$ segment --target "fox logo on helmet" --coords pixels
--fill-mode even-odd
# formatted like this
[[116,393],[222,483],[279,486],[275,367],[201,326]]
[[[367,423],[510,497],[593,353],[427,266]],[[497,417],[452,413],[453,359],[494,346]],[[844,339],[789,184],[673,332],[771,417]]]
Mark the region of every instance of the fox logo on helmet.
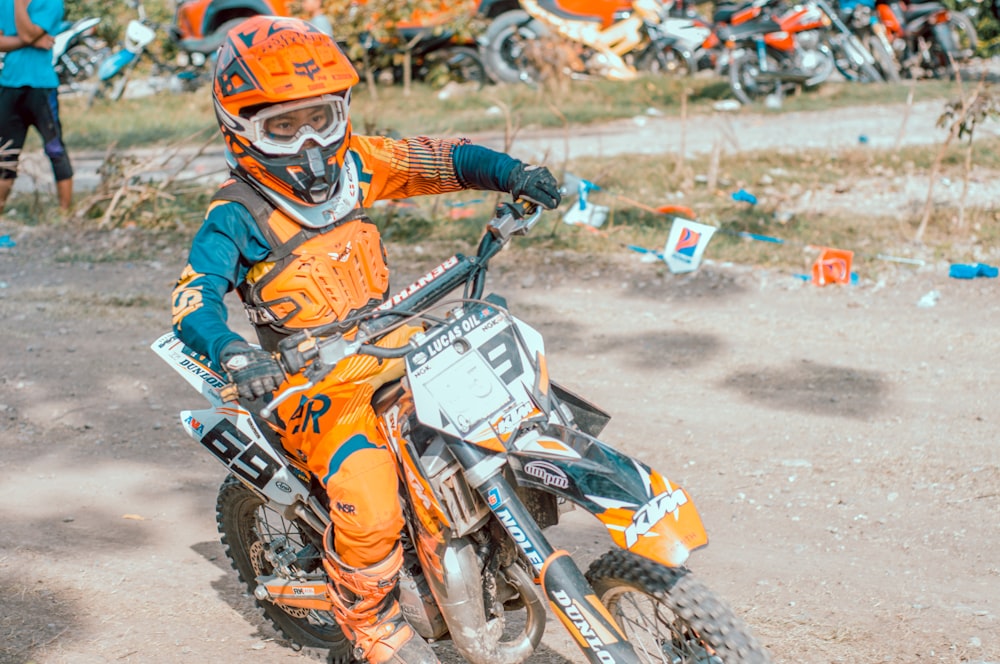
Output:
[[319,66],[312,60],[302,63],[297,62],[293,63],[294,70],[298,74],[308,76],[310,80],[314,80],[315,76],[320,70]]

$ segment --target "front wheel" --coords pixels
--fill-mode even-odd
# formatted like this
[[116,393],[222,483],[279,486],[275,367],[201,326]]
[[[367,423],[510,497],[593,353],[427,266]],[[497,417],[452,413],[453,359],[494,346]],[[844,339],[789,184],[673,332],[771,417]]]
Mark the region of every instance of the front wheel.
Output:
[[[321,536],[296,521],[289,521],[233,476],[229,476],[220,487],[217,499],[217,523],[226,554],[251,597],[257,585],[256,577],[273,575],[274,549],[279,547],[286,553],[290,551],[300,561],[296,564],[318,566],[322,548]],[[322,611],[280,606],[270,602],[255,599],[256,604],[266,618],[288,639],[301,646],[330,649],[331,661],[352,661],[350,644],[332,614]]]
[[624,632],[642,662],[669,662],[675,664],[770,664],[772,660],[768,652],[750,633],[745,623],[685,568],[670,568],[623,550],[613,549],[593,562],[586,576],[601,602],[606,606]]
[[441,87],[451,81],[461,84],[472,84],[478,90],[482,89],[487,81],[487,74],[482,60],[478,51],[474,48],[466,46],[453,46],[426,54],[418,69],[417,77],[437,87]]
[[492,21],[484,36],[483,62],[490,78],[499,83],[531,82],[537,79],[537,72],[527,56],[525,49],[532,41],[536,41],[547,34],[545,26],[520,9],[509,11],[499,15]]
[[748,49],[738,55],[734,55],[729,63],[730,88],[738,101],[744,105],[750,105],[759,100],[772,96],[780,99],[783,95],[782,81],[773,75],[781,69],[778,60],[768,53],[762,66],[756,53]]
[[695,72],[696,68],[689,55],[682,51],[676,49],[671,45],[652,42],[635,61],[635,68],[640,71],[673,76],[692,76]]

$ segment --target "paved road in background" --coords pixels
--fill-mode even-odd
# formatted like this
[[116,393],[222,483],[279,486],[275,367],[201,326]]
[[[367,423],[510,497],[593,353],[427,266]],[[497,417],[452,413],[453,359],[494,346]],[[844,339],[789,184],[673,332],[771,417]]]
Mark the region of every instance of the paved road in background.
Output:
[[[910,145],[940,143],[946,138],[946,131],[935,126],[944,108],[944,101],[919,103],[832,109],[824,111],[778,113],[718,113],[686,119],[648,115],[596,125],[564,129],[521,130],[516,137],[510,153],[527,161],[561,164],[568,158],[609,157],[625,154],[707,154],[718,148],[727,152],[767,150],[827,149],[833,151],[852,147],[891,148],[900,144]],[[162,148],[134,149],[129,153],[148,166],[140,177],[157,179],[180,173],[177,177],[221,181],[225,176],[226,168],[222,148],[213,148],[196,157],[193,147],[174,154],[165,154]],[[43,153],[25,154],[22,172],[15,185],[15,191],[27,192],[37,188],[52,190],[51,174]],[[104,151],[75,152],[71,155],[76,174],[74,184],[78,191],[93,189],[99,182],[98,169],[105,157]],[[505,148],[502,131],[467,134],[474,142],[497,149]],[[997,135],[999,126],[990,123],[978,131],[977,136]]]

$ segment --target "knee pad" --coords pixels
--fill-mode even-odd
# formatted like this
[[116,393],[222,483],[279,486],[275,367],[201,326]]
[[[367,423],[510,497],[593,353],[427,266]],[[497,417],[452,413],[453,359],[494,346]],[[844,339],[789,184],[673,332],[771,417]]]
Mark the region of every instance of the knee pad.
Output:
[[50,160],[53,169],[55,181],[60,181],[68,179],[72,177],[73,173],[69,158],[64,145],[60,139],[54,139],[44,144],[44,151]]

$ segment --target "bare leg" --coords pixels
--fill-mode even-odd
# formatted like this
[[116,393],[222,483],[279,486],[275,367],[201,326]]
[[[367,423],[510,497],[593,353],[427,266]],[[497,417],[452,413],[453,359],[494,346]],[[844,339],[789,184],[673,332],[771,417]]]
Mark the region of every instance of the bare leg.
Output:
[[73,191],[72,178],[64,180],[58,181],[57,180],[56,185],[60,208],[65,212],[69,212],[72,205],[72,195]]
[[0,212],[2,212],[13,185],[14,181],[13,179],[0,179]]

